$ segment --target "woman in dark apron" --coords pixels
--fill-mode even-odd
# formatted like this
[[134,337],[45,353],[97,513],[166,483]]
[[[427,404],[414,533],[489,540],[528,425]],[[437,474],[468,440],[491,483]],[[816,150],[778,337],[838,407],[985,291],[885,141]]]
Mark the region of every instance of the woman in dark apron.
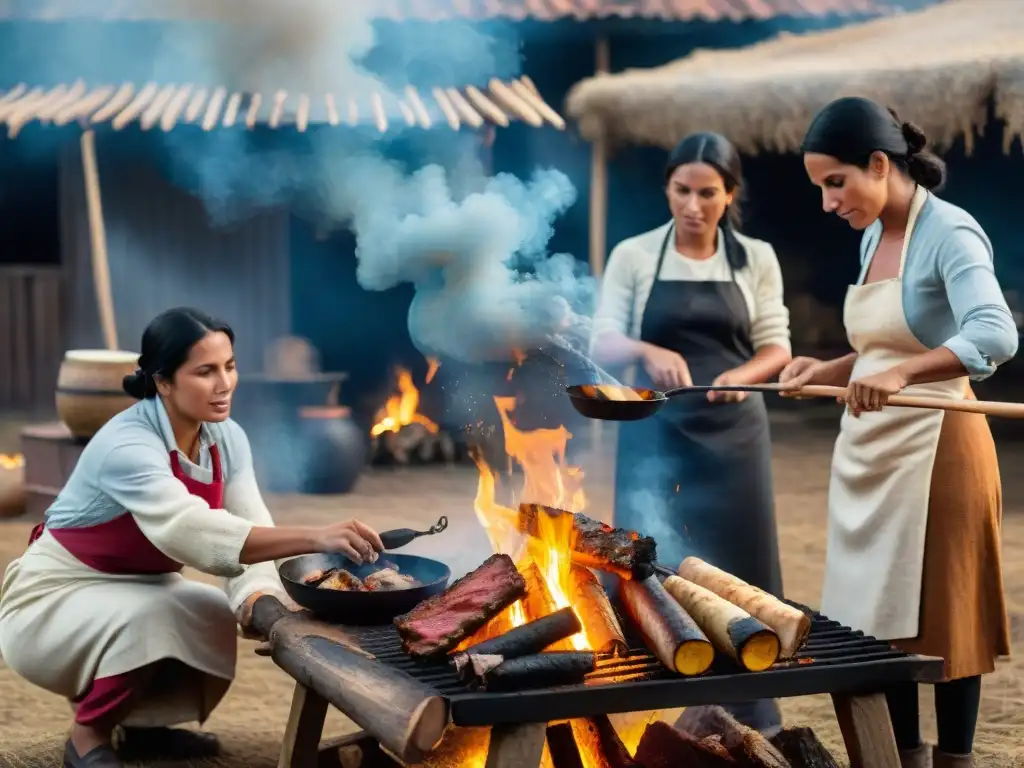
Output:
[[[732,227],[741,175],[738,153],[725,138],[711,132],[689,135],[672,151],[666,174],[668,201],[674,218],[670,224],[620,243],[610,257],[595,318],[593,353],[598,364],[637,364],[637,385],[661,389],[690,384],[752,384],[772,380],[790,359],[788,312],[782,302],[782,280],[776,255],[769,244],[739,235]],[[774,510],[768,418],[763,397],[755,392],[678,396],[650,419],[620,424],[616,468],[615,524],[656,537],[660,562],[673,568],[691,554],[778,596],[783,596]],[[729,707],[738,720],[769,733],[782,725],[774,700]]]

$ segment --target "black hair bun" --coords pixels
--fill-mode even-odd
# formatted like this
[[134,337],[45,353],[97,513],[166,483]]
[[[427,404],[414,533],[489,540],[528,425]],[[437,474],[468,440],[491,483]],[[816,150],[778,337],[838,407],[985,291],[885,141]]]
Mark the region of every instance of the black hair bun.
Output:
[[156,392],[155,384],[154,380],[140,369],[131,374],[125,376],[122,381],[123,390],[130,396],[138,400],[142,400],[155,396]]
[[902,134],[908,145],[908,155],[914,155],[924,150],[927,145],[927,138],[922,129],[912,122],[907,121],[902,123],[901,128]]

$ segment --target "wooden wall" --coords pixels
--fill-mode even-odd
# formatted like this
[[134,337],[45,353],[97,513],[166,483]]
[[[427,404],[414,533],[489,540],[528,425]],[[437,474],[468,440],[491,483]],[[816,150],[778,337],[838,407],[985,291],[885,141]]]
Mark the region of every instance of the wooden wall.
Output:
[[65,289],[62,270],[57,267],[0,266],[0,336],[5,342],[0,344],[0,410],[12,410],[27,413],[46,413],[54,408],[53,391],[60,359],[65,346]]
[[[119,347],[138,352],[144,326],[160,311],[176,306],[191,305],[226,320],[236,330],[239,368],[242,373],[263,370],[263,350],[272,339],[291,331],[289,251],[289,218],[286,211],[265,212],[226,230],[213,228],[200,201],[163,180],[157,171],[143,164],[119,162],[104,158],[100,147],[99,166]],[[68,276],[69,348],[92,348],[103,345],[90,263],[90,243],[80,156],[76,146],[68,151],[61,168],[62,256]]]

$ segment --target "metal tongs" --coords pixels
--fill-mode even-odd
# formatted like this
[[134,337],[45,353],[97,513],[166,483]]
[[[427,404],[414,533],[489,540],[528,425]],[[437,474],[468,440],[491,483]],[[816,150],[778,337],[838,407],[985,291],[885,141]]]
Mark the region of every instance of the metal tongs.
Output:
[[379,534],[385,550],[390,550],[400,548],[407,545],[417,538],[424,536],[433,535],[444,531],[448,526],[448,520],[446,516],[441,516],[435,524],[425,531],[417,531],[409,528],[395,529],[383,532]]

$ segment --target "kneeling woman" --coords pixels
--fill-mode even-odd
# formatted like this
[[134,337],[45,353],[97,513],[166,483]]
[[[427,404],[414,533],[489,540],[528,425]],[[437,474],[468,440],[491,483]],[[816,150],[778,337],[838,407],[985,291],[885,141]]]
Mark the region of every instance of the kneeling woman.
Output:
[[[307,553],[341,551],[358,561],[375,559],[382,546],[376,532],[354,520],[317,528],[275,527],[255,482],[249,443],[243,430],[228,418],[237,381],[231,328],[195,310],[174,308],[153,320],[143,335],[138,371],[124,380],[125,391],[142,401],[113,418],[89,441],[71,477],[33,535],[26,553],[7,568],[0,593],[0,652],[6,664],[30,682],[75,702],[75,723],[65,750],[65,767],[116,768],[121,757],[139,759],[138,745],[178,759],[216,752],[214,737],[164,726],[206,719],[226,692],[235,673],[237,622],[246,628],[254,601],[261,593],[284,593],[273,561]],[[183,565],[227,579],[225,591],[181,576]],[[120,758],[111,747],[111,734],[117,725],[128,726]]]

